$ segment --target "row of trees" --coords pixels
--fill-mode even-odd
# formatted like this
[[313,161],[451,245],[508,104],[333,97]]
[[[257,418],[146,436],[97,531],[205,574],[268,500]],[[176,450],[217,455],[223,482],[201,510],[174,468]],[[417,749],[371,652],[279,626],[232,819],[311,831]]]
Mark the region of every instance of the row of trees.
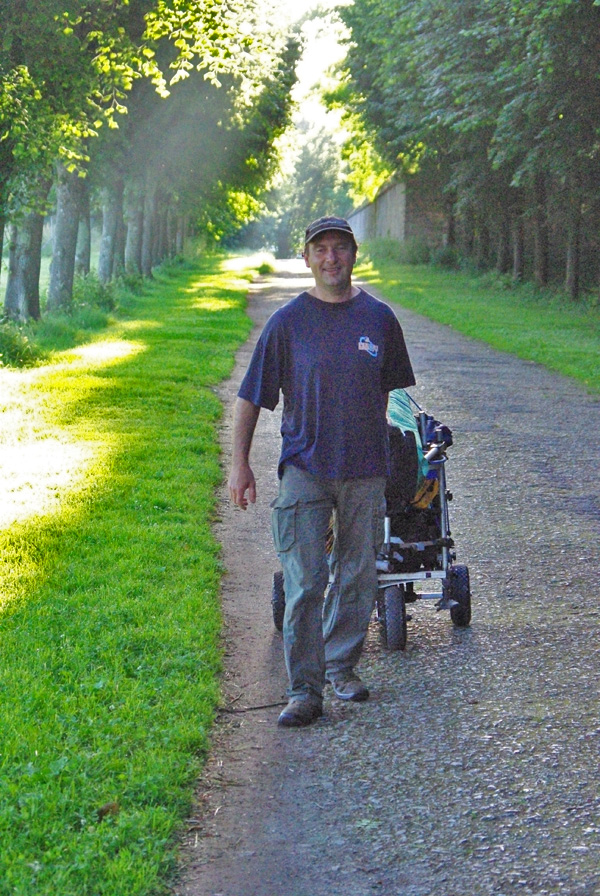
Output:
[[288,136],[287,144],[293,140],[293,146],[286,146],[283,150],[286,162],[265,198],[264,210],[258,218],[236,234],[227,244],[233,247],[240,245],[253,248],[269,247],[279,259],[293,257],[302,249],[305,230],[308,223],[325,213],[334,212],[339,215],[350,215],[354,205],[348,189],[347,173],[342,164],[339,144],[333,137],[331,131],[306,120],[299,120]]
[[53,248],[47,307],[56,308],[70,304],[76,265],[84,274],[90,270],[90,217],[95,213],[102,217],[98,276],[105,282],[122,270],[149,277],[155,264],[181,250],[189,222],[217,238],[250,217],[276,165],[274,142],[288,124],[298,44],[290,35],[275,27],[258,0],[29,0],[0,0],[0,19],[3,31],[0,47],[0,256],[8,226],[9,270],[4,306],[6,316],[19,319],[40,316],[39,276],[43,226],[49,211],[53,217]]
[[296,27],[307,52],[299,67],[299,80],[294,89],[295,109],[291,126],[279,141],[280,167],[264,200],[264,212],[229,241],[229,245],[255,248],[268,247],[280,258],[289,258],[302,249],[305,229],[310,221],[326,213],[348,215],[366,196],[361,189],[353,196],[351,180],[354,168],[346,164],[342,157],[343,137],[339,110],[327,110],[323,103],[323,94],[338,82],[333,65],[345,54],[340,40],[346,32],[335,9],[335,0],[321,0],[320,4],[298,20]]
[[531,275],[541,286],[561,275],[571,296],[576,299],[583,281],[597,280],[600,248],[600,0],[357,0],[339,11],[351,33],[344,80],[336,98],[360,119],[383,160],[406,177],[437,185],[445,207],[447,242],[485,266],[495,263],[500,272],[512,272],[515,279]]

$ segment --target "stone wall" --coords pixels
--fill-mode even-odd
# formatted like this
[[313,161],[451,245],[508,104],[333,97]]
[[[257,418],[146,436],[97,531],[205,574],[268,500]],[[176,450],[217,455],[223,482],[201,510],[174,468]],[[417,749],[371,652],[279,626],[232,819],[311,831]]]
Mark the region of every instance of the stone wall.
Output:
[[348,218],[359,243],[365,240],[379,238],[387,238],[401,242],[412,241],[425,243],[431,247],[440,247],[446,243],[446,221],[439,192],[415,181],[408,185],[397,182],[390,182],[383,187],[373,202],[367,204],[354,211]]
[[358,242],[374,238],[391,238],[403,243],[405,239],[406,213],[406,189],[403,183],[392,183],[383,187],[374,201],[360,208],[351,214],[348,219],[354,231]]

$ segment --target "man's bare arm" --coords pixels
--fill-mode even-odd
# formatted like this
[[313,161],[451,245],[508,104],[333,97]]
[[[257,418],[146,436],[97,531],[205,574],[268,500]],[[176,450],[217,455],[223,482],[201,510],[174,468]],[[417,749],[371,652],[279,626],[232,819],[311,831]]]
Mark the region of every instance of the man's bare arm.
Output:
[[255,504],[256,498],[256,485],[254,475],[249,463],[250,450],[254,433],[260,412],[260,408],[248,401],[238,397],[234,409],[232,462],[229,480],[229,491],[232,502],[244,510],[248,508],[248,501]]

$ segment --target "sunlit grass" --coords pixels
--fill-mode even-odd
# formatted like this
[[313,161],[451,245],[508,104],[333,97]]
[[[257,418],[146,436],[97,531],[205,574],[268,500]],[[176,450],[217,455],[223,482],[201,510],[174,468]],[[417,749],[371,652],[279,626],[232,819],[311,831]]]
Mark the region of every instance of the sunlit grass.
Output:
[[470,337],[484,341],[496,348],[543,365],[552,370],[574,378],[593,391],[600,391],[600,310],[597,305],[574,304],[558,292],[536,290],[529,284],[513,287],[501,278],[448,271],[428,265],[400,265],[387,259],[379,259],[375,253],[373,260],[356,268],[357,276],[380,291],[388,299],[452,327]]
[[79,359],[86,364],[103,365],[118,362],[136,352],[143,351],[145,347],[141,344],[136,344],[121,340],[108,341],[102,340],[83,346],[64,353],[68,360]]
[[213,299],[213,300],[206,302],[200,299],[195,307],[202,307],[204,311],[215,312],[219,312],[231,309],[231,302],[223,300]]
[[51,364],[24,371],[1,370],[0,424],[4,462],[0,469],[0,492],[13,509],[0,524],[0,894],[77,896],[163,893],[173,859],[174,837],[190,800],[216,703],[220,662],[219,550],[212,533],[216,486],[221,478],[217,434],[221,408],[212,387],[232,370],[233,353],[251,327],[244,310],[248,280],[241,271],[219,273],[218,258],[157,277],[151,288],[128,308],[128,321],[115,320],[100,339],[53,355]]
[[[57,416],[63,416],[68,404],[84,401],[90,391],[103,382],[95,377],[100,370],[142,350],[144,346],[121,340],[104,340],[56,354],[54,363],[25,371],[0,368],[0,458],[0,528],[29,517],[56,512],[66,493],[82,486],[91,463],[100,461],[110,449],[112,440],[106,436],[90,440],[90,433],[74,434],[70,428],[57,422]],[[0,604],[7,599],[0,583]]]

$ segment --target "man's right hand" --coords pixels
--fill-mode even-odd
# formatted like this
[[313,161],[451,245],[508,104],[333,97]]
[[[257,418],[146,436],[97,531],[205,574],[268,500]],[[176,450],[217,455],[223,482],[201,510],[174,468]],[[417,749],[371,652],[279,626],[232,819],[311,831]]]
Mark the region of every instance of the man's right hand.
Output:
[[260,412],[260,407],[238,397],[234,409],[233,432],[233,444],[231,470],[229,481],[229,490],[232,503],[246,511],[249,502],[254,504],[256,500],[256,485],[254,475],[249,463],[250,447]]
[[254,475],[249,464],[246,463],[232,466],[229,481],[229,491],[232,502],[243,510],[246,510],[249,502],[253,504],[256,502],[256,485]]

